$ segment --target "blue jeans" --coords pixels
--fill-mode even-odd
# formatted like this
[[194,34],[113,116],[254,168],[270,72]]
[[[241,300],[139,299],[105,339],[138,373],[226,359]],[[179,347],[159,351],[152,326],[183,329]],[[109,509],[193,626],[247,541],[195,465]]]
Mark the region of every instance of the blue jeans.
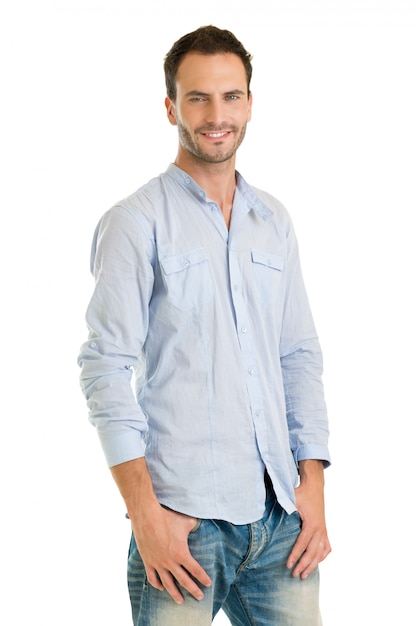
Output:
[[212,580],[212,587],[204,589],[204,600],[198,601],[181,588],[185,601],[182,605],[177,605],[166,591],[159,591],[148,583],[143,565],[133,536],[131,541],[128,564],[128,581],[134,626],[209,626],[219,610],[223,609],[233,626],[321,626],[319,606],[319,573],[317,568],[306,580],[292,577],[286,566],[287,559],[300,531],[300,519],[297,512],[289,516],[278,504],[273,491],[269,490],[263,518],[255,523],[244,525],[234,525],[225,521],[201,519],[189,536],[190,552],[206,571]]

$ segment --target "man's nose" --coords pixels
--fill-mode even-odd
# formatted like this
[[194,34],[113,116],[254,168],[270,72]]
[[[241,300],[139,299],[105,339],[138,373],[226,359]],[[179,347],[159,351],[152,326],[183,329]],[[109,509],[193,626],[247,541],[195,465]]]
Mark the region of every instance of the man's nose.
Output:
[[224,104],[222,100],[212,99],[209,104],[206,110],[206,122],[214,127],[219,128],[224,121],[225,117]]

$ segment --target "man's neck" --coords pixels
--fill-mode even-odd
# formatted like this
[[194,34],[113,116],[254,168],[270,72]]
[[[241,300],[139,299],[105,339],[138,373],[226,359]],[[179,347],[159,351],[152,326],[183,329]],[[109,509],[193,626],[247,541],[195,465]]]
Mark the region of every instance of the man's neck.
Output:
[[235,161],[235,157],[222,163],[210,163],[191,158],[185,158],[179,154],[174,163],[190,175],[206,193],[208,198],[217,204],[222,212],[228,229],[229,228],[232,207],[236,185]]

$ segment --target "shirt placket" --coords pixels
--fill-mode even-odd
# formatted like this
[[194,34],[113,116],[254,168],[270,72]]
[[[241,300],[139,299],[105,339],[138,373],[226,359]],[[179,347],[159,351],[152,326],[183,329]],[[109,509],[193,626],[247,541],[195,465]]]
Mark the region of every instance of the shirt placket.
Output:
[[235,315],[236,329],[238,337],[245,380],[258,446],[264,462],[267,462],[267,432],[264,407],[259,376],[259,372],[254,347],[254,339],[244,298],[243,277],[236,252],[233,250],[233,246],[229,246],[229,267],[231,291]]

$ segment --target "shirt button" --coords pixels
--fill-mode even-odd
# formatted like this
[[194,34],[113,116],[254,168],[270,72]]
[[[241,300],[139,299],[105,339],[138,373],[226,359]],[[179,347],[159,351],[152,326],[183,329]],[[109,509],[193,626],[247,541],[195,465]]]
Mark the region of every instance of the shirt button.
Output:
[[250,368],[248,371],[248,372],[250,375],[254,375],[255,371],[253,368]]
[[190,263],[189,259],[187,259],[183,262],[183,266],[186,267],[187,267],[191,264]]
[[186,184],[190,184],[191,183],[191,179],[189,178],[185,178],[185,182]]
[[248,331],[247,327],[242,327],[241,330],[242,333],[247,333],[247,329]]
[[90,344],[91,348],[95,348],[97,347],[97,343],[95,342],[93,342]]

